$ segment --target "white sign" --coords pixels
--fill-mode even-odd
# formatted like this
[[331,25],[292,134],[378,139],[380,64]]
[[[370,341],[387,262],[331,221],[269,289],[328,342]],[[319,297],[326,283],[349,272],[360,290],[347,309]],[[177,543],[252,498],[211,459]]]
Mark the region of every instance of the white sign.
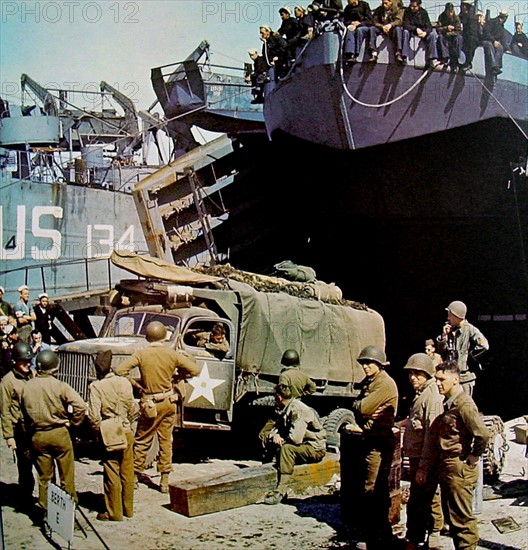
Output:
[[60,535],[70,544],[73,542],[73,538],[75,511],[75,503],[72,497],[62,489],[50,482],[48,488],[47,513],[47,522],[50,529]]

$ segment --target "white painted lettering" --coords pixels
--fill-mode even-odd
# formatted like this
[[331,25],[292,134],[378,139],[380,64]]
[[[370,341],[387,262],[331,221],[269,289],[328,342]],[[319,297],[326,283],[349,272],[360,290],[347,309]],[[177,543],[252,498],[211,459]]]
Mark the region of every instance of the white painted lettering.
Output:
[[59,259],[61,255],[62,237],[59,231],[52,229],[45,229],[40,226],[40,217],[50,215],[57,219],[62,219],[63,215],[63,208],[57,206],[53,207],[47,206],[38,206],[33,208],[32,217],[32,230],[34,237],[40,237],[50,239],[52,243],[47,247],[41,248],[35,245],[31,247],[31,257],[35,260],[54,260]]

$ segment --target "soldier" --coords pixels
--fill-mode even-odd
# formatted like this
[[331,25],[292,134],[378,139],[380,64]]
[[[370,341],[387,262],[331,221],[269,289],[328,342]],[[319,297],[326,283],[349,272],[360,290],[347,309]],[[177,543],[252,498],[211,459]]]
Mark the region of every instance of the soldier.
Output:
[[436,469],[434,465],[438,465],[438,473],[446,516],[455,547],[459,549],[476,550],[479,539],[477,523],[472,511],[473,495],[478,479],[477,463],[486,448],[490,435],[484,424],[473,400],[461,387],[459,367],[455,361],[448,361],[437,366],[435,376],[440,394],[444,396],[444,412],[435,419],[416,476],[416,483],[424,484],[430,475],[435,475]]
[[438,336],[437,340],[439,344],[439,352],[444,360],[456,360],[460,371],[460,382],[464,391],[470,395],[473,395],[476,377],[475,373],[470,370],[468,360],[475,361],[483,353],[489,349],[489,345],[487,340],[480,331],[466,320],[467,308],[463,302],[459,301],[452,301],[446,309],[447,313],[447,322],[444,326],[442,335]]
[[226,328],[220,323],[215,323],[210,331],[204,330],[206,331],[198,330],[199,331],[189,330],[188,332],[194,341],[194,345],[205,348],[208,351],[213,355],[222,356],[226,354],[229,350],[230,346],[226,336]]
[[429,550],[440,546],[440,531],[443,526],[443,517],[440,497],[435,481],[431,480],[426,484],[417,485],[415,477],[422,461],[422,454],[424,446],[428,444],[431,425],[435,418],[443,412],[443,399],[438,390],[434,377],[435,369],[431,358],[424,353],[418,353],[411,356],[403,369],[408,371],[409,380],[416,393],[405,425],[402,452],[409,459],[410,477],[410,495],[407,506],[407,543],[406,550],[413,550],[419,548],[424,542],[427,531],[432,528],[427,541]]
[[104,448],[102,458],[105,507],[105,512],[97,514],[97,519],[103,521],[122,521],[124,516],[133,517],[134,483],[134,459],[133,452],[134,436],[132,432],[131,425],[137,414],[137,406],[135,402],[131,385],[126,379],[117,376],[110,370],[112,357],[112,352],[108,350],[97,354],[95,365],[98,380],[94,381],[89,388],[88,413],[90,423],[99,432],[103,420],[112,419],[116,426],[119,422],[123,427],[127,442],[127,448],[113,451]]
[[7,302],[3,300],[3,297],[5,293],[5,291],[4,287],[0,286],[0,315],[4,315],[8,317],[13,317],[14,313],[13,306]]
[[21,406],[22,393],[25,385],[33,376],[31,369],[32,354],[30,345],[24,342],[19,342],[14,345],[12,352],[12,358],[15,367],[3,377],[0,383],[0,407],[3,436],[8,446],[16,454],[19,486],[20,491],[19,496],[24,505],[30,504],[33,499],[34,482],[30,450],[30,441],[24,427]]
[[326,451],[326,433],[315,411],[297,399],[293,398],[290,387],[278,384],[275,389],[275,395],[276,403],[279,413],[271,430],[267,435],[266,443],[277,456],[278,482],[276,490],[265,498],[265,504],[279,504],[287,494],[289,483],[295,464],[313,463],[322,461]]
[[496,76],[502,73],[502,61],[504,52],[510,53],[509,47],[509,32],[507,35],[504,25],[508,17],[508,13],[502,9],[497,16],[487,21],[484,25],[482,33],[482,45],[484,49],[486,66],[487,73]]
[[17,326],[20,340],[25,342],[30,343],[30,333],[34,326],[34,321],[37,319],[32,305],[29,300],[29,287],[23,284],[18,290],[20,294],[20,298],[14,308],[14,314],[17,321]]
[[42,340],[47,344],[51,344],[51,335],[53,327],[53,317],[50,311],[50,307],[48,294],[42,292],[38,297],[39,302],[34,309],[36,318],[35,323],[35,327],[42,335]]
[[26,383],[22,396],[22,408],[28,432],[31,436],[35,465],[39,480],[39,505],[42,510],[47,510],[48,483],[54,478],[56,463],[62,488],[71,495],[76,503],[74,454],[72,442],[68,429],[71,425],[80,426],[86,414],[86,404],[76,391],[63,381],[58,380],[55,376],[59,368],[59,356],[49,349],[38,353],[36,360],[37,376]]
[[316,386],[312,379],[300,370],[300,361],[298,353],[294,349],[285,350],[280,363],[285,366],[281,371],[278,384],[289,386],[291,390],[293,398],[301,398],[313,394],[316,390]]
[[[364,470],[357,474],[361,476],[362,501],[359,505],[359,525],[364,532],[359,534],[365,536],[367,548],[387,548],[392,538],[392,531],[389,521],[390,498],[389,493],[389,477],[394,449],[395,439],[392,430],[397,409],[398,393],[396,384],[384,369],[389,363],[383,350],[375,346],[367,346],[361,352],[357,360],[362,366],[366,376],[363,381],[358,399],[354,402],[353,409],[356,414],[356,419],[363,430],[360,452],[361,456],[359,462]],[[365,542],[359,541],[356,548],[365,548]],[[355,431],[355,426],[351,426],[351,431]],[[349,429],[348,424],[344,429]]]
[[[160,321],[153,321],[146,327],[146,338],[150,345],[136,352],[116,369],[116,375],[127,376],[133,367],[139,367],[142,382],[133,384],[141,394],[139,419],[134,442],[134,468],[137,480],[145,469],[147,453],[153,443],[154,434],[158,435],[160,450],[157,467],[161,475],[160,488],[161,493],[169,493],[169,477],[172,467],[172,450],[173,430],[176,418],[178,400],[182,401],[184,395],[183,380],[197,376],[200,372],[195,360],[163,345],[167,332],[166,328]],[[180,388],[175,387],[179,382]]]

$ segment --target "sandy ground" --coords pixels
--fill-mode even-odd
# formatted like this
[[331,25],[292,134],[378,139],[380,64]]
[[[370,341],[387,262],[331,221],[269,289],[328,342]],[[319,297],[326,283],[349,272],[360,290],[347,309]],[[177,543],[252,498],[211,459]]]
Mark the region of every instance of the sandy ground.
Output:
[[[147,470],[153,482],[149,485],[141,484],[135,495],[135,517],[121,522],[99,522],[94,518],[102,505],[102,476],[100,464],[95,460],[83,458],[76,462],[76,482],[83,512],[105,542],[106,546],[113,550],[128,549],[165,549],[172,548],[180,550],[229,548],[234,549],[298,549],[349,548],[347,532],[340,519],[339,482],[276,506],[253,505],[189,519],[168,509],[169,496],[159,493],[156,488],[159,478],[154,469]],[[0,487],[4,549],[34,549],[67,548],[67,544],[56,534],[50,541],[28,515],[16,510],[16,468],[10,452],[2,441],[0,452]],[[528,493],[522,496],[484,500],[482,513],[478,517],[481,541],[478,549],[528,550]],[[201,462],[174,464],[171,481],[232,471],[238,467],[259,464],[251,461],[209,459]],[[527,480],[527,460],[524,455],[525,447],[514,442],[513,426],[521,421],[516,419],[507,423],[510,448],[500,482],[513,486]],[[77,516],[85,531],[76,528],[72,548],[81,550],[106,548],[78,511]],[[501,535],[491,520],[510,516],[521,526],[521,530]],[[443,549],[453,549],[451,538],[443,537]],[[395,527],[395,532],[402,532],[405,515],[403,506],[401,524]],[[498,492],[486,487],[485,493],[488,497]]]

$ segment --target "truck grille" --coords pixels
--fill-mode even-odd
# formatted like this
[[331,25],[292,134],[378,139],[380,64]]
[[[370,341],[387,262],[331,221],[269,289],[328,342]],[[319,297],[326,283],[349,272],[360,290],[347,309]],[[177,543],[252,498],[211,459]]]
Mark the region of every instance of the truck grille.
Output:
[[86,401],[88,398],[88,387],[90,383],[96,379],[96,374],[95,370],[94,359],[91,354],[87,354],[72,352],[59,352],[60,360],[60,365],[58,374],[58,378],[68,384],[79,393],[82,398]]

